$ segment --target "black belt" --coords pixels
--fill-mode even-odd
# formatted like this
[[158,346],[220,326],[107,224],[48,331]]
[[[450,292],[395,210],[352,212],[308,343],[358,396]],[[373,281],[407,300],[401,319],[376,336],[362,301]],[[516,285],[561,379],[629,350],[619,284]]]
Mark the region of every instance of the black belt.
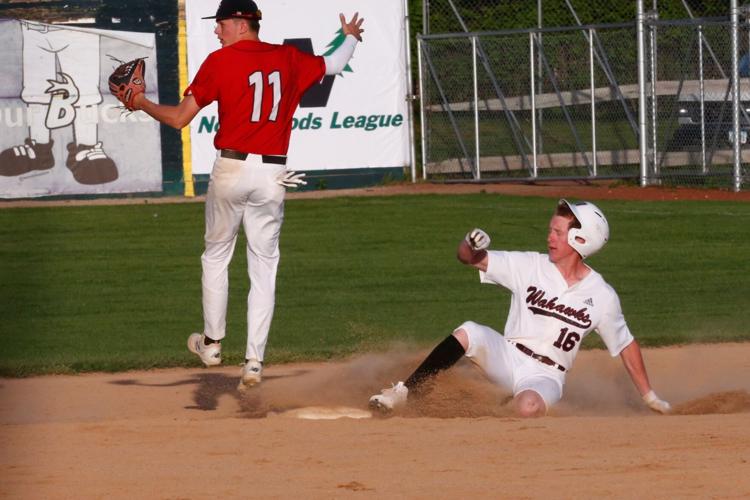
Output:
[[[240,151],[229,149],[221,149],[220,152],[220,156],[224,158],[233,159],[243,161],[250,155]],[[262,162],[265,163],[284,165],[286,164],[286,156],[266,155],[262,155]]]
[[522,352],[527,355],[539,361],[544,364],[555,367],[562,372],[566,372],[566,368],[560,365],[548,357],[543,355],[536,354],[530,349],[524,345],[519,343],[515,343],[516,347]]

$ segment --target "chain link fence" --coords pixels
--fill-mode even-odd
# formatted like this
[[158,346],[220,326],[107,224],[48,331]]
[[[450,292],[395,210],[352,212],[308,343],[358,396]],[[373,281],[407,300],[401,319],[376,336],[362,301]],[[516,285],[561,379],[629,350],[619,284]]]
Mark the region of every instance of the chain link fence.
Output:
[[[634,7],[629,1],[624,9],[603,1],[507,2],[434,0],[424,4],[424,31],[430,34],[419,36],[417,52],[420,76],[423,177],[444,180],[501,180],[645,178],[650,182],[724,187],[739,186],[733,164],[732,96],[731,91],[732,52],[728,6],[706,1],[698,12],[684,1],[660,1],[646,17],[645,46],[646,160],[641,162],[639,111],[638,38]],[[741,79],[741,144],[747,143],[750,80]],[[747,22],[740,25],[740,54],[750,53],[750,35]],[[750,66],[746,57],[740,61],[740,76],[750,76]]]
[[[649,176],[659,180],[687,184],[724,185],[733,178],[734,138],[732,107],[732,70],[731,25],[727,20],[713,21],[702,19],[687,21],[661,21],[653,19],[648,22],[648,58],[650,65],[648,88],[648,117],[649,123],[648,152]],[[750,160],[750,150],[746,149],[748,128],[750,124],[750,84],[747,57],[749,50],[747,24],[742,24],[739,31],[740,70],[740,151],[742,164]]]

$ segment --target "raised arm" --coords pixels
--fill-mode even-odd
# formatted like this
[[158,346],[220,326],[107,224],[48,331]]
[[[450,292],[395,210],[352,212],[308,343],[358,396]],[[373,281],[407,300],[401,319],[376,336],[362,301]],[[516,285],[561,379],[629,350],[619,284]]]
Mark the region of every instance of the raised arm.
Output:
[[659,398],[651,388],[640,348],[638,342],[634,340],[626,348],[621,351],[620,356],[627,371],[645,403],[654,411],[664,414],[671,412],[671,407],[669,403]]
[[341,28],[346,37],[343,43],[332,53],[324,57],[326,69],[326,75],[333,75],[341,73],[348,63],[352,56],[357,43],[362,41],[361,33],[365,30],[361,28],[364,18],[358,19],[358,13],[355,13],[351,20],[347,22],[343,14],[340,14]]
[[457,256],[458,260],[465,264],[470,265],[482,271],[486,271],[488,264],[488,257],[486,249],[488,248],[491,240],[488,234],[482,230],[477,228],[469,232],[466,236],[459,244],[457,251]]

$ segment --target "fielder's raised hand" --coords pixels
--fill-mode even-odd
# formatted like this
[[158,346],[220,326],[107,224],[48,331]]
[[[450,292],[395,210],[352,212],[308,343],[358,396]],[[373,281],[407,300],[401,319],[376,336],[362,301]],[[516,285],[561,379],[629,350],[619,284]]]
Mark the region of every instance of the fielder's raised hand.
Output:
[[475,228],[466,235],[465,239],[468,244],[473,251],[479,251],[487,249],[489,247],[491,240],[489,236],[486,232],[479,228]]
[[671,412],[671,405],[666,401],[661,399],[657,396],[653,390],[643,395],[643,400],[646,404],[650,408],[654,411],[662,414],[666,414]]
[[363,42],[362,41],[361,33],[365,30],[361,28],[364,18],[358,19],[358,12],[356,12],[350,21],[346,22],[345,16],[340,12],[340,19],[344,35],[353,35],[359,42]]

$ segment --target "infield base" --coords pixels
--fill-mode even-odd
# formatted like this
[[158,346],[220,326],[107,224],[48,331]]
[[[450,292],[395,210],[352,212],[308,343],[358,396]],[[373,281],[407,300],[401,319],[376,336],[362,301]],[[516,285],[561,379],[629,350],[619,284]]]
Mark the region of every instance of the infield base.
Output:
[[331,407],[312,406],[308,407],[298,408],[281,412],[272,412],[268,414],[269,417],[276,416],[316,420],[330,420],[342,418],[364,419],[373,417],[371,412],[363,409],[341,406]]

